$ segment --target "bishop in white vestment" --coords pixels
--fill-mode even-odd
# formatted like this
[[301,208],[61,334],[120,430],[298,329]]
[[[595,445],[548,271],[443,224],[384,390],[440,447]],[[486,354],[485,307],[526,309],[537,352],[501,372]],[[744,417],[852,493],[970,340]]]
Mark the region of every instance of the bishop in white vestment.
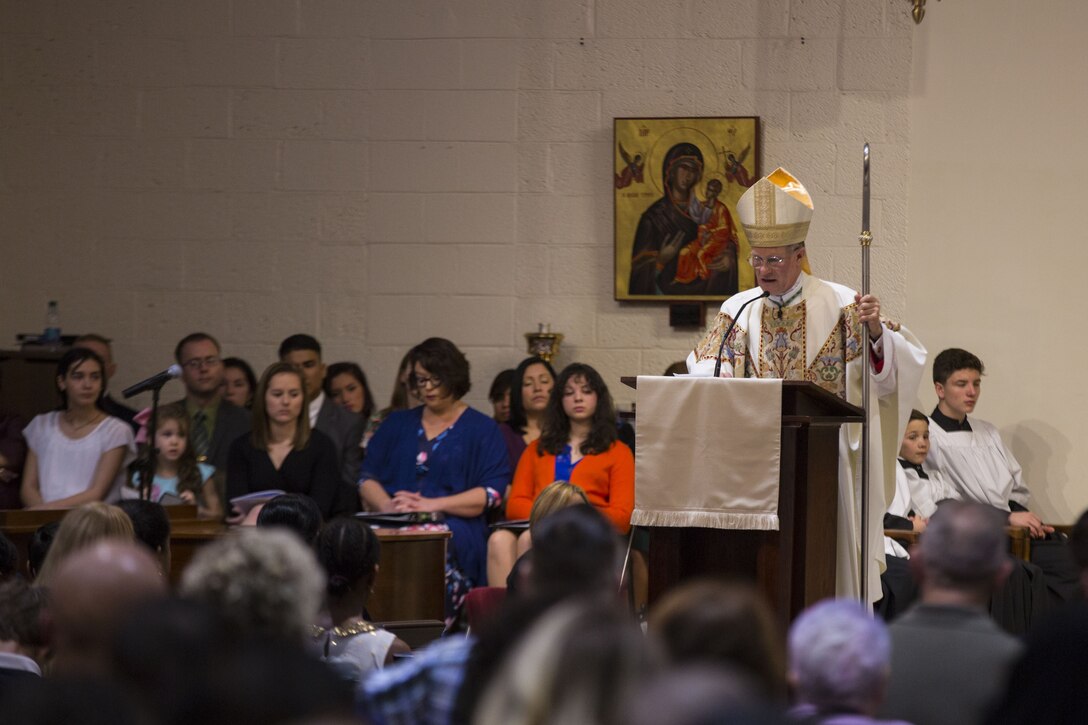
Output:
[[[926,350],[906,329],[880,319],[879,299],[871,295],[863,297],[847,287],[809,275],[804,243],[813,209],[811,197],[799,181],[782,168],[754,184],[738,201],[737,212],[752,248],[751,262],[758,287],[734,295],[722,305],[719,315],[686,361],[691,374],[712,376],[724,332],[737,319],[725,346],[721,377],[755,377],[810,381],[856,405],[862,405],[862,344],[872,344],[870,402],[869,590],[866,597],[871,603],[881,598],[879,575],[884,565],[882,517],[894,494],[897,454],[925,361]],[[861,484],[860,461],[861,424],[840,427],[836,590],[839,596],[860,598]]]

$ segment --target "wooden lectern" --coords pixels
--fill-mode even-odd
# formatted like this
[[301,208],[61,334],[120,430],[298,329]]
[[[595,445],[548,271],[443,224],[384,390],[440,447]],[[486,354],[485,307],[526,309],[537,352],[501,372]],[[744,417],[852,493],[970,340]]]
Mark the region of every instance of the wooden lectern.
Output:
[[[704,528],[650,527],[649,598],[651,604],[664,592],[683,580],[706,576],[751,581],[764,593],[785,628],[806,606],[835,594],[839,427],[845,423],[862,423],[864,411],[810,382],[782,381],[781,457],[778,513],[780,524],[779,531],[733,530]],[[728,436],[722,436],[722,456],[728,456]],[[636,388],[636,378],[623,377],[622,382]]]

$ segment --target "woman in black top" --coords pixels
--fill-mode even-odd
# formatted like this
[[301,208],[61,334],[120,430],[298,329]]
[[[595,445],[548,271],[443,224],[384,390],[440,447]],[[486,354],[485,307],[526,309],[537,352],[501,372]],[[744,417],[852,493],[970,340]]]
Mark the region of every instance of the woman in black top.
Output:
[[326,519],[336,514],[344,498],[340,494],[340,477],[337,453],[333,441],[319,431],[311,430],[304,384],[300,373],[289,363],[276,363],[266,369],[260,380],[253,403],[253,425],[251,433],[240,437],[231,444],[227,470],[228,499],[254,492],[271,489],[308,495],[315,501]]

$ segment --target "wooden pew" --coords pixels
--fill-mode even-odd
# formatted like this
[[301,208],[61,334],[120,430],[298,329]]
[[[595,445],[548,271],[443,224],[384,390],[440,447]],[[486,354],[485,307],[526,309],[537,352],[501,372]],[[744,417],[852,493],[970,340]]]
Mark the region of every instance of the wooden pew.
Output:
[[[1010,554],[1015,558],[1029,563],[1031,559],[1030,549],[1031,545],[1030,531],[1027,527],[1006,526],[1006,533],[1008,537]],[[909,550],[910,546],[916,543],[920,535],[918,532],[894,529],[885,529],[884,535],[897,541]]]
[[[442,531],[403,531],[382,529],[377,532],[382,545],[379,574],[368,607],[374,621],[393,622],[410,621],[425,623],[428,627],[444,618],[444,570],[447,542],[452,534]],[[197,519],[195,505],[165,506],[171,522],[171,582],[176,586],[181,573],[200,547],[228,533],[229,529],[221,523]],[[60,520],[68,511],[63,509],[47,510],[0,510],[0,530],[14,542],[19,552],[19,570],[26,573],[27,545],[35,530],[46,523]]]

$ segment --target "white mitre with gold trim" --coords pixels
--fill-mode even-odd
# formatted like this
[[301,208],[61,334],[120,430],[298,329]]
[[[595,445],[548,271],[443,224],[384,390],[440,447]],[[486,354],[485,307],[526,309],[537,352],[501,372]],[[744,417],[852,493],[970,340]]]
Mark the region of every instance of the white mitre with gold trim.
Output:
[[746,233],[751,248],[781,247],[805,241],[814,207],[811,197],[801,182],[781,167],[758,181],[741,196],[736,205],[739,220]]

